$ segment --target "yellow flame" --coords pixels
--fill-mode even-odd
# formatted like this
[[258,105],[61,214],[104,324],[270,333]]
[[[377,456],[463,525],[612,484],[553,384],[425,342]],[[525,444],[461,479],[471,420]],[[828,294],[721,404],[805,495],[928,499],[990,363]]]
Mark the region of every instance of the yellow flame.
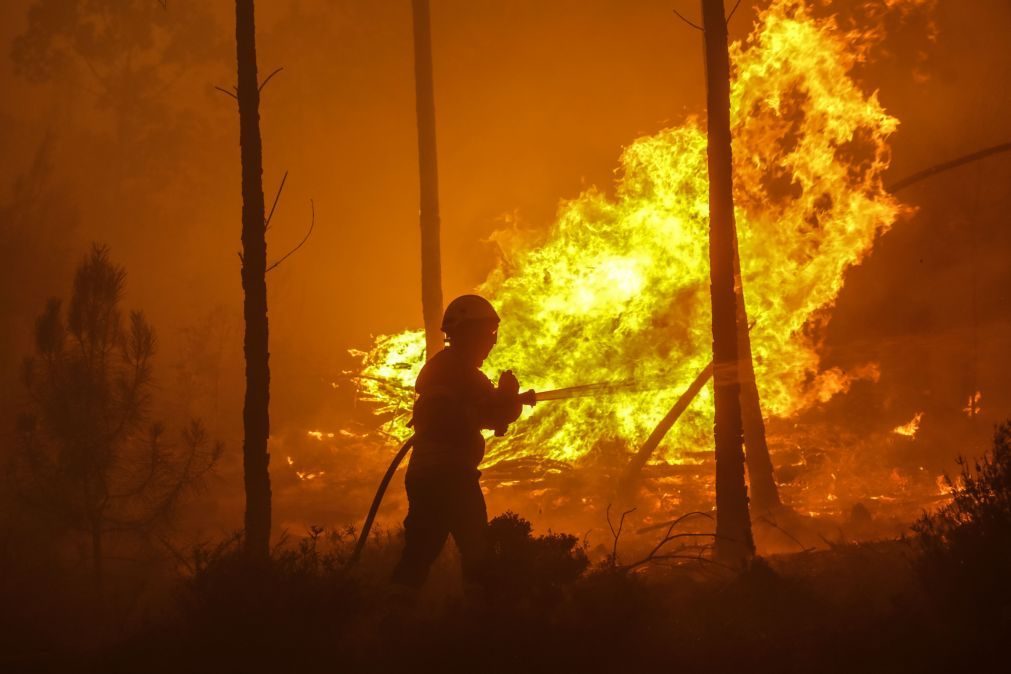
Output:
[[[630,449],[641,443],[711,357],[706,134],[698,119],[637,140],[624,150],[614,199],[593,188],[561,206],[555,224],[540,245],[503,250],[503,261],[478,290],[493,301],[503,317],[499,343],[485,367],[491,375],[510,367],[525,385],[541,390],[594,382],[636,380],[641,390],[541,404],[525,416],[506,437],[489,442],[486,464],[527,455],[571,462],[586,456],[598,443],[610,441]],[[837,369],[821,371],[817,351],[819,330],[843,284],[844,271],[867,255],[877,235],[891,226],[903,208],[883,190],[881,176],[889,161],[887,139],[899,122],[882,108],[875,93],[865,94],[850,77],[850,70],[863,56],[831,18],[814,18],[804,0],[777,0],[760,15],[752,36],[731,48],[734,73],[731,98],[740,254],[758,384],[766,414],[790,415],[847,388],[851,376]],[[405,415],[413,401],[412,385],[423,361],[424,337],[419,330],[379,338],[363,359],[362,395],[380,404],[380,413],[395,413],[388,432],[400,439],[409,435]],[[683,451],[710,446],[713,415],[709,388],[699,395],[668,436],[657,458],[678,462]]]
[[893,429],[893,432],[897,434],[912,438],[916,436],[923,416],[923,412],[917,412],[910,421]]

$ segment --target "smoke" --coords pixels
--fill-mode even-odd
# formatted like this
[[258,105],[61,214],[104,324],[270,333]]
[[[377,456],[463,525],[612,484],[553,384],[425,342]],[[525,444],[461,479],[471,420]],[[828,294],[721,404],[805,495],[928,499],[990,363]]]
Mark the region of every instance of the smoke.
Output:
[[[22,221],[3,210],[3,228],[5,337],[3,391],[20,392],[17,370],[34,317],[48,295],[67,293],[72,268],[92,240],[104,241],[129,273],[127,305],[145,309],[160,338],[157,379],[166,415],[200,412],[229,448],[218,487],[206,497],[218,510],[212,526],[227,529],[241,521],[239,457],[242,381],[237,118],[233,100],[216,90],[234,84],[233,26],[228,3],[104,3],[104,11],[150,7],[154,27],[133,33],[141,79],[109,77],[125,72],[123,51],[85,49],[101,80],[66,37],[59,40],[64,66],[43,81],[28,82],[9,59],[17,38],[38,29],[40,0],[16,0],[0,5],[0,86],[1,204],[14,205],[17,177],[29,175],[43,140],[51,133],[45,209]],[[291,488],[278,491],[279,520],[298,523],[314,499],[314,518],[341,521],[357,508],[339,491],[316,486],[310,499],[279,448],[290,448],[299,470],[356,471],[343,461],[324,466],[329,450],[313,451],[305,430],[337,431],[368,419],[349,386],[329,385],[355,362],[346,350],[368,344],[370,337],[420,326],[416,159],[409,3],[306,0],[257,4],[260,73],[285,67],[264,90],[262,113],[268,200],[286,169],[290,175],[269,235],[271,260],[289,250],[306,231],[311,197],[317,206],[317,228],[307,245],[269,277],[273,380],[274,476]],[[671,15],[669,2],[476,2],[448,0],[432,8],[446,296],[474,289],[496,262],[495,246],[482,244],[510,213],[537,237],[544,234],[560,203],[594,184],[612,196],[614,158],[623,146],[701,111],[704,98],[699,35]],[[926,410],[912,451],[928,452],[940,467],[954,456],[974,361],[983,414],[975,421],[982,433],[1011,407],[1007,389],[1008,241],[1008,159],[996,158],[920,186],[903,195],[918,211],[882,236],[862,265],[849,271],[827,326],[819,368],[848,370],[877,361],[881,380],[860,382],[811,415],[831,427],[885,432]],[[860,85],[902,122],[893,139],[891,179],[1008,137],[1010,56],[1004,47],[1011,11],[1004,0],[983,0],[909,11],[901,21],[885,18],[888,37],[858,70]],[[745,36],[760,4],[745,1],[729,25],[733,39]],[[836,3],[823,11],[854,13],[859,3]],[[37,255],[19,242],[29,235],[39,243]]]

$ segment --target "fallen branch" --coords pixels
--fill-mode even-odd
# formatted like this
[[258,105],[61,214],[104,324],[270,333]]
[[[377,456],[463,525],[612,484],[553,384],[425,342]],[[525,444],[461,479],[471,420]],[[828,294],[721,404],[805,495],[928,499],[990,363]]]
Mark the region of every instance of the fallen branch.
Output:
[[713,366],[711,360],[696,377],[667,414],[659,423],[632,459],[619,484],[619,495],[623,498],[629,498],[633,493],[639,477],[643,468],[659,444],[712,376]]
[[817,548],[804,546],[797,538],[788,531],[766,517],[762,516],[756,520],[756,523],[764,523],[774,528],[782,533],[795,543],[797,544],[801,551],[807,553],[815,550]]
[[706,518],[712,520],[713,518],[710,513],[699,511],[692,511],[681,516],[673,520],[657,524],[652,525],[639,529],[636,533],[640,535],[652,531],[668,527],[668,533],[675,526],[686,519],[697,516]]

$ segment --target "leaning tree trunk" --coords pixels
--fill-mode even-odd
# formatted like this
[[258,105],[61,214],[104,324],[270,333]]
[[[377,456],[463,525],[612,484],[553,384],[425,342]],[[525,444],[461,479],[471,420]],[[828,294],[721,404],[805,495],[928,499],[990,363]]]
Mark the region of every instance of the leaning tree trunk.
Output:
[[265,211],[262,184],[262,149],[259,122],[259,90],[255,45],[254,0],[236,0],[236,35],[238,76],[237,97],[239,110],[242,183],[242,262],[241,275],[244,298],[246,385],[243,415],[244,431],[243,454],[246,501],[245,524],[245,550],[251,557],[264,559],[268,556],[271,521],[271,495],[267,441],[269,430],[269,368],[266,273]]
[[432,65],[429,0],[413,0],[413,14],[415,61],[416,101],[420,187],[421,273],[422,305],[426,339],[426,357],[430,358],[443,348],[441,325],[442,304],[440,242],[440,227],[434,98]]
[[716,554],[722,561],[736,565],[743,564],[754,552],[745,482],[740,393],[738,370],[737,316],[734,277],[734,215],[732,185],[732,162],[729,114],[729,57],[723,0],[702,0],[707,88],[711,288],[714,372],[717,535]]
[[753,508],[759,512],[767,512],[781,505],[766,438],[766,432],[755,375],[749,325],[740,266],[739,251],[735,227],[734,238],[734,265],[736,310],[737,314],[737,340],[742,421],[744,445]]

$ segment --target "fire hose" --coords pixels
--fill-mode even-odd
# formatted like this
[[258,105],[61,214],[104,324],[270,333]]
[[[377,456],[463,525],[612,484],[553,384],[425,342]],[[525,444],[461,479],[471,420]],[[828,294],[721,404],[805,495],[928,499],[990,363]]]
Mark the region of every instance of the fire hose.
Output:
[[[373,524],[389,484],[400,465],[415,443],[415,436],[411,435],[403,444],[393,458],[378,487],[348,563],[353,566],[360,557],[366,544]],[[528,391],[519,395],[520,403],[532,406],[538,402],[599,395],[631,389],[635,382],[622,382],[618,383],[603,383],[575,386],[542,392]]]

